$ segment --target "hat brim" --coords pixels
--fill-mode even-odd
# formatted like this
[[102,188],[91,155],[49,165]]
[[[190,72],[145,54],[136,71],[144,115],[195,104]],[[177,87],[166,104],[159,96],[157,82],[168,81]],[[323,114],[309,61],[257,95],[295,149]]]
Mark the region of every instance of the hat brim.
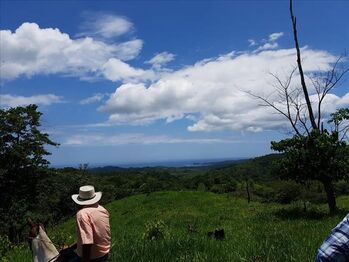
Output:
[[76,204],[84,206],[85,205],[91,205],[95,204],[100,201],[100,200],[102,196],[102,192],[96,192],[94,197],[91,199],[86,200],[82,200],[80,199],[78,194],[75,194],[71,196],[72,199]]

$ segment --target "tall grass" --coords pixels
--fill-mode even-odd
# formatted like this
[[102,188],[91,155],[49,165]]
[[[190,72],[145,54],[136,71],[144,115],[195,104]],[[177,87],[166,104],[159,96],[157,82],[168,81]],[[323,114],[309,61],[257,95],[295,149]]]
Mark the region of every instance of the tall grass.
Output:
[[[316,250],[330,231],[345,215],[345,211],[335,216],[328,216],[326,206],[312,206],[305,214],[301,207],[296,204],[285,206],[270,204],[252,203],[248,205],[246,200],[233,198],[228,195],[220,195],[202,192],[159,192],[148,195],[138,195],[111,203],[106,206],[111,215],[111,223],[113,244],[110,261],[273,261],[313,261]],[[73,219],[49,231],[53,241],[62,241],[62,236],[65,236],[65,241],[72,242],[74,238],[75,227]],[[163,220],[165,227],[161,230],[166,230],[164,239],[152,240],[143,238],[148,222]],[[25,246],[9,252],[7,257],[9,261],[30,261],[30,254]],[[217,228],[225,228],[225,240],[221,241],[208,238],[206,233]],[[349,197],[339,198],[339,206],[343,208],[349,207]],[[189,223],[195,230],[188,231]]]

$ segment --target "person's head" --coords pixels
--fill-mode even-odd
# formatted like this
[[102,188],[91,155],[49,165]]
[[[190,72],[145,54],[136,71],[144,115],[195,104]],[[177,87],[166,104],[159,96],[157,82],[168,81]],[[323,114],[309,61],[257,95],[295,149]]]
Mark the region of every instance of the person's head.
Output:
[[78,205],[78,209],[80,209],[87,206],[92,206],[98,204],[102,196],[102,192],[95,192],[94,186],[90,185],[86,185],[79,188],[79,194],[75,194],[71,196],[73,201]]

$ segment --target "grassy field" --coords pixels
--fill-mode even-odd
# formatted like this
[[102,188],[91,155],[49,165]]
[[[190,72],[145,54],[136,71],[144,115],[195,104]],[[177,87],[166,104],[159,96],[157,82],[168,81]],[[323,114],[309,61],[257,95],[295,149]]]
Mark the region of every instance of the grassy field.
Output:
[[[251,203],[247,204],[246,200],[234,198],[225,194],[221,195],[203,192],[159,192],[148,195],[137,195],[111,203],[106,206],[111,215],[111,223],[113,242],[110,261],[274,261],[313,261],[316,250],[330,231],[345,215],[349,207],[349,197],[338,198],[338,204],[343,210],[340,214],[331,217],[327,215],[327,206],[311,206],[307,213],[302,212],[301,206],[296,204],[284,206],[272,204]],[[73,218],[56,228],[49,230],[49,234],[54,242],[74,242],[75,227]],[[164,222],[164,226],[161,230],[166,238],[162,240],[145,240],[143,236],[146,231],[146,223],[152,223],[160,220]],[[8,261],[15,262],[32,261],[27,245],[13,250],[8,255]],[[206,233],[217,228],[225,228],[225,240],[221,241],[208,238]],[[189,223],[195,232],[188,231]]]

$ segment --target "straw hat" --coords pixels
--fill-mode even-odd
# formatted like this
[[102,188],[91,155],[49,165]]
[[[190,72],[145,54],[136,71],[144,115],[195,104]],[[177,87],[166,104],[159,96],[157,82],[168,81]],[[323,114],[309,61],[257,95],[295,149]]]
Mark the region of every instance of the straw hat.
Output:
[[92,205],[96,203],[100,200],[102,196],[102,192],[95,192],[94,186],[88,185],[87,185],[79,188],[79,194],[75,194],[71,196],[74,202],[79,205]]

